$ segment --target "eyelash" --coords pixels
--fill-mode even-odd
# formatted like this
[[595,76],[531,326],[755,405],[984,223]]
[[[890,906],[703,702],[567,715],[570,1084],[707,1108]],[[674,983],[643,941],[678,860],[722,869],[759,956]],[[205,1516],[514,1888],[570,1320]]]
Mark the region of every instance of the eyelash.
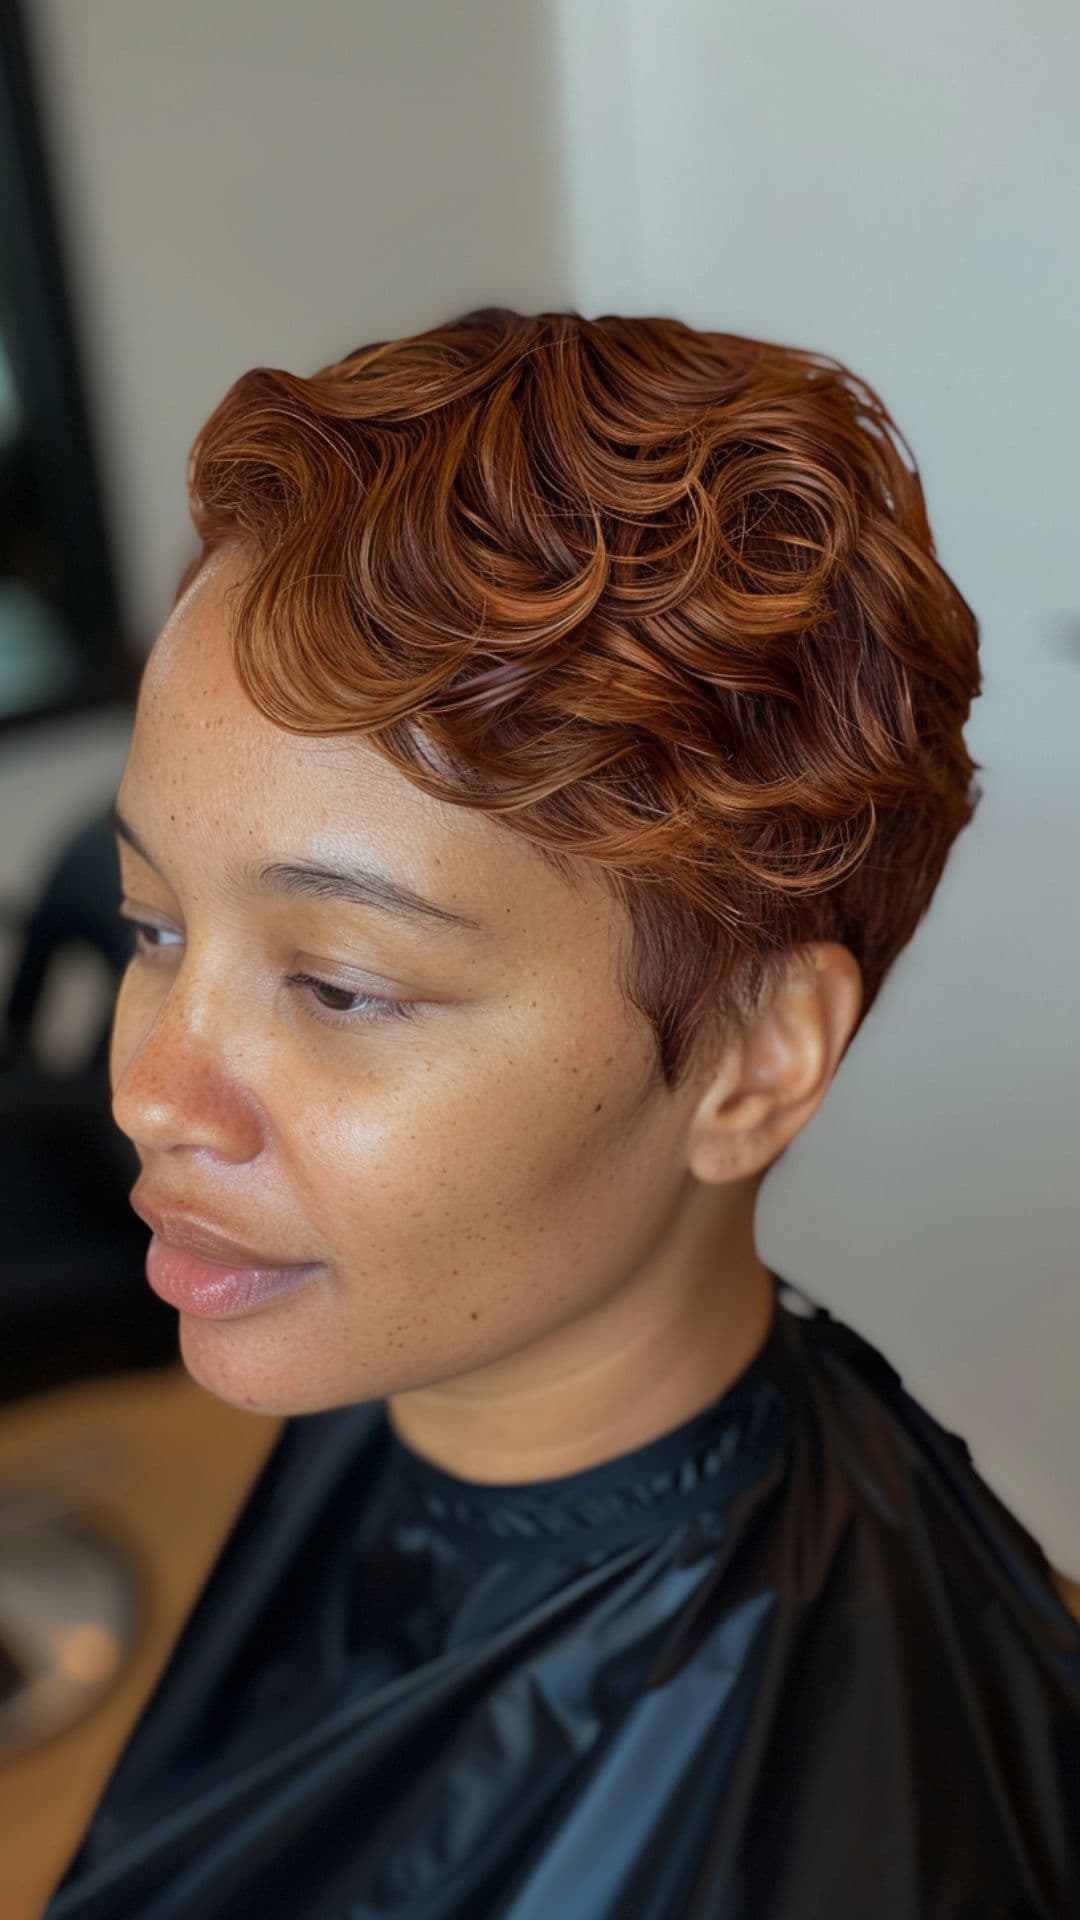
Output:
[[[415,1019],[415,1009],[409,1004],[349,990],[305,972],[285,976],[288,984],[296,988],[308,988],[340,993],[367,1002],[366,1008],[345,1011],[329,1009],[316,1004],[308,1006],[311,1015],[322,1024],[341,1030],[385,1019]],[[165,949],[151,945],[146,947],[139,943],[145,935],[163,932],[153,923],[147,923],[122,913],[118,916],[134,928],[136,939],[134,957],[148,959]]]

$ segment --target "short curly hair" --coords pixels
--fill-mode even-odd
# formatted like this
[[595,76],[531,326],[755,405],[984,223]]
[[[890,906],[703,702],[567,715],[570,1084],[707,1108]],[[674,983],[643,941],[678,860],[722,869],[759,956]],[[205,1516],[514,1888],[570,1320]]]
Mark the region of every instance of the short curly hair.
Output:
[[489,308],[410,337],[365,345],[308,378],[261,366],[238,377],[197,435],[188,461],[191,514],[203,547],[182,588],[216,547],[239,539],[251,557],[231,612],[232,659],[246,694],[272,723],[299,734],[361,733],[414,783],[442,800],[489,811],[570,879],[589,862],[630,915],[623,991],[656,1030],[658,1067],[670,1088],[681,1082],[703,1029],[714,1039],[745,1027],[808,942],[839,941],[856,956],[864,983],[860,1023],[933,897],[951,846],[981,797],[961,731],[981,684],[976,616],[938,560],[914,457],[876,392],[831,356],[664,319]]

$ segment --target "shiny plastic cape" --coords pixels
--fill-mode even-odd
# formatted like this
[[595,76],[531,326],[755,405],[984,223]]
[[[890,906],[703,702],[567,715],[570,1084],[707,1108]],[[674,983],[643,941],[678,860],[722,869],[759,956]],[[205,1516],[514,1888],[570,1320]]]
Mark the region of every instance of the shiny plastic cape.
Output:
[[400,1443],[379,1400],[286,1420],[42,1920],[635,1920],[1076,1920],[1080,1913],[1080,1628],[1054,1589],[1046,1553],[977,1474],[967,1445],[924,1410],[873,1345],[775,1274],[773,1324],[760,1354],[713,1405],[675,1430],[616,1460],[544,1483],[481,1486],[447,1474]]

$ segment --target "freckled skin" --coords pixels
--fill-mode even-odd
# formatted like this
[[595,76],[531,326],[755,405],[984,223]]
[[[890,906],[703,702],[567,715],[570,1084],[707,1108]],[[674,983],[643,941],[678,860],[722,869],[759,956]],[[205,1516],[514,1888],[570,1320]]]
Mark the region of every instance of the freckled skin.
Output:
[[[187,589],[147,660],[118,802],[165,876],[120,844],[127,911],[165,930],[166,946],[131,963],[118,995],[111,1050],[114,1118],[139,1151],[145,1190],[166,1194],[284,1261],[327,1263],[306,1285],[235,1320],[180,1319],[181,1357],[196,1380],[232,1404],[285,1415],[385,1397],[393,1425],[410,1446],[467,1479],[511,1484],[576,1471],[645,1443],[708,1405],[751,1360],[768,1333],[772,1283],[754,1248],[753,1213],[763,1174],[822,1101],[859,1012],[862,986],[854,957],[834,943],[803,950],[811,965],[720,1058],[705,1054],[674,1093],[662,1082],[653,1031],[616,985],[624,913],[587,866],[573,886],[496,820],[422,794],[362,738],[294,736],[268,722],[246,698],[230,666],[225,590],[242,566],[239,550],[220,552]],[[492,929],[488,937],[410,927],[373,908],[239,891],[229,873],[243,861],[339,857],[365,862]],[[343,991],[415,1002],[418,1015],[322,1024]],[[329,980],[340,990],[327,1001],[285,983],[299,969]]]

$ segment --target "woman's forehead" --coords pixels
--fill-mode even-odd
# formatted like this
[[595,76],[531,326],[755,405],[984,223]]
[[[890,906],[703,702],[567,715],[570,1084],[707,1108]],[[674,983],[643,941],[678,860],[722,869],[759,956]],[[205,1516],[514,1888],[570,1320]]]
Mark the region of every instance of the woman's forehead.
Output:
[[502,938],[535,935],[538,926],[584,931],[612,921],[616,907],[608,890],[584,868],[572,884],[538,856],[531,844],[476,808],[444,802],[416,785],[363,736],[302,736],[276,725],[252,703],[234,671],[225,598],[231,570],[223,563],[199,576],[175,609],[147,659],[131,745],[117,808],[147,843],[155,842],[169,859],[211,862],[214,868],[296,860],[374,862],[413,890],[491,928]]

